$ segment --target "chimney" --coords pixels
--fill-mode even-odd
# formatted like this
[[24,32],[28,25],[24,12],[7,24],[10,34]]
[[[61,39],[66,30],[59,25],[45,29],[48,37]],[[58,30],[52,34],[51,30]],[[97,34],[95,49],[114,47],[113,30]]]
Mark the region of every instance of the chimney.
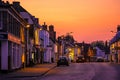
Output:
[[16,5],[20,5],[20,2],[16,1],[15,2],[14,0],[13,5],[18,6]]
[[45,22],[44,21],[44,25],[41,26],[43,26],[43,30],[47,30],[47,26]]
[[0,0],[0,6],[7,4],[4,2],[4,1]]
[[4,3],[4,1],[0,0],[0,3]]
[[49,26],[49,31],[54,31],[54,26],[52,25]]
[[117,28],[117,32],[119,32],[120,30],[120,25],[118,25]]

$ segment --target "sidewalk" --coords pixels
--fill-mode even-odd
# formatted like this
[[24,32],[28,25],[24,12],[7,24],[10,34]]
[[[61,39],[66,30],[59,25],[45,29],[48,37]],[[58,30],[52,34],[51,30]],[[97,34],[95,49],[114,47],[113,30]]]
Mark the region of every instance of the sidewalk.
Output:
[[56,64],[54,63],[50,64],[42,64],[36,65],[33,67],[27,67],[23,69],[15,71],[16,72],[13,72],[5,74],[0,73],[0,79],[3,78],[16,78],[29,77],[39,77],[45,74],[52,69],[54,69],[56,66]]

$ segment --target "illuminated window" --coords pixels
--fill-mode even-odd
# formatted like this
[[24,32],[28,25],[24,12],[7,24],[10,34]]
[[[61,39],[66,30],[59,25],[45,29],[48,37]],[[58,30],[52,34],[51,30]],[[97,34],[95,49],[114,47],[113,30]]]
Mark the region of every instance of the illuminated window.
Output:
[[39,39],[38,30],[35,30],[35,44],[38,45],[39,43]]
[[34,61],[34,53],[32,53],[32,58]]
[[20,30],[21,37],[21,41],[24,42],[25,41],[24,36],[24,29],[22,27]]
[[22,54],[22,63],[25,63],[25,54]]

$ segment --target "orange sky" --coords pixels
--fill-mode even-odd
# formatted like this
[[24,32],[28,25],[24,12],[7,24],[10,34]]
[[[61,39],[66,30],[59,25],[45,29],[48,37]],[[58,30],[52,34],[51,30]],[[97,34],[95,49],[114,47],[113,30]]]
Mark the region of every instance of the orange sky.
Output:
[[76,41],[77,40],[79,42],[85,41],[86,42],[91,42],[97,40],[110,40],[114,34],[109,32],[112,30],[115,31],[118,24],[120,24],[120,0],[7,0],[10,1],[20,1],[22,6],[29,12],[33,15],[39,18],[40,22],[40,24],[43,24],[44,20],[48,25],[53,24],[55,27],[55,29],[57,33],[57,36],[65,34],[69,32],[73,32],[73,35]]

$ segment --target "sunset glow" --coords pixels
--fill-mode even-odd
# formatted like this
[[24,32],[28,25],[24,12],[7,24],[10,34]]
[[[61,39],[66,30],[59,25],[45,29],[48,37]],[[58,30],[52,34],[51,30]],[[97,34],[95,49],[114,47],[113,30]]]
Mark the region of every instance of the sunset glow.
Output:
[[110,40],[113,36],[114,34],[109,31],[113,30],[111,31],[116,31],[116,28],[119,23],[120,25],[120,0],[7,0],[8,1],[12,2],[13,1],[20,1],[20,4],[29,12],[33,15],[39,18],[40,22],[40,24],[43,24],[43,22],[46,22],[48,25],[53,24],[57,33],[57,36],[61,35],[65,35],[66,33],[73,32],[73,34],[72,34],[77,41],[80,42],[84,41],[86,42],[90,42],[98,40]]

